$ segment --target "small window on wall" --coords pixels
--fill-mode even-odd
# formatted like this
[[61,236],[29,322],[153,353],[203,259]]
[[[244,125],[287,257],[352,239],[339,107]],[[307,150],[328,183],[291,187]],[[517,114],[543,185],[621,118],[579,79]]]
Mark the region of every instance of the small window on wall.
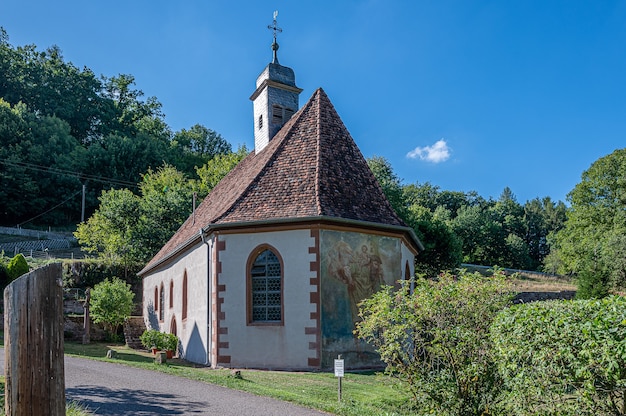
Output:
[[154,292],[154,303],[153,303],[155,311],[158,311],[159,298],[159,294],[158,287],[155,287]]
[[289,108],[285,108],[284,111],[284,118],[285,122],[289,120],[293,115],[294,114],[294,110]]
[[260,251],[256,251],[251,258],[248,269],[249,275],[249,321],[252,323],[278,323],[282,322],[282,271],[281,262],[275,252],[268,248],[265,248]]
[[172,308],[173,308],[174,304],[174,282],[172,281],[170,282],[169,299],[169,307]]
[[258,122],[258,128],[260,131],[263,127],[263,115],[259,115]]
[[182,311],[181,315],[183,320],[187,319],[187,306],[188,288],[187,290],[188,284],[187,274],[186,270],[185,270],[183,278],[182,289]]
[[158,307],[159,313],[159,320],[162,321],[164,320],[164,288],[163,284],[161,284],[159,294],[159,309]]

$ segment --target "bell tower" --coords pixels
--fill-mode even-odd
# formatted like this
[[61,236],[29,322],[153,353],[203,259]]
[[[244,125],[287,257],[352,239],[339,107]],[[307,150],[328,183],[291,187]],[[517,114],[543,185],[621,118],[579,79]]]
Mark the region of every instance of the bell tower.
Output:
[[279,46],[277,42],[277,34],[283,31],[277,25],[278,12],[274,11],[273,25],[268,25],[268,29],[273,30],[273,42],[271,46],[273,51],[273,61],[267,65],[256,80],[256,89],[250,98],[253,102],[255,151],[260,152],[299,108],[299,94],[303,91],[295,85],[295,75],[292,69],[279,64],[277,53]]

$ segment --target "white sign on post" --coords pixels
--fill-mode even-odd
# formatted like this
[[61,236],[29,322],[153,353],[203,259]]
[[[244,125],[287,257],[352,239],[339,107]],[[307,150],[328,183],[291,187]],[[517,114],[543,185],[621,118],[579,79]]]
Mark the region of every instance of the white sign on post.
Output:
[[344,377],[344,360],[342,359],[335,359],[334,362],[334,372],[336,377]]

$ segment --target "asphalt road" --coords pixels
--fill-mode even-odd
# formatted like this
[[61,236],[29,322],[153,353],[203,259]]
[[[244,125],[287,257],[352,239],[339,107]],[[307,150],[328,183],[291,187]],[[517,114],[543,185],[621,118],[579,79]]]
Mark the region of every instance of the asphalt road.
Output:
[[[118,364],[71,357],[65,357],[65,382],[67,400],[76,400],[88,407],[91,412],[97,415],[147,416],[152,415],[215,415],[226,416],[261,415],[284,416],[318,416],[327,414],[280,401],[204,383],[146,370],[137,369]],[[0,364],[4,373],[4,349],[0,353]]]

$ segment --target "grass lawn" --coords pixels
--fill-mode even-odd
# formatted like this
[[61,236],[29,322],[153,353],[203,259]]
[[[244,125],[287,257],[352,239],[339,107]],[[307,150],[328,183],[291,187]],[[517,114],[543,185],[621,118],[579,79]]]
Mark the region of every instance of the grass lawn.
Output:
[[[151,353],[133,350],[123,345],[110,345],[98,343],[84,345],[76,343],[66,342],[66,354],[104,361],[114,362],[145,369],[162,372],[195,380],[206,382],[277,399],[339,415],[377,416],[382,415],[403,415],[412,414],[408,397],[403,394],[396,382],[385,376],[372,372],[347,373],[342,381],[342,402],[338,403],[338,380],[333,373],[309,372],[296,372],[241,370],[241,379],[234,377],[228,369],[212,369],[196,366],[178,359],[168,360],[167,364],[161,365],[154,363],[154,357]],[[118,352],[118,359],[105,359],[107,349],[112,349]]]

